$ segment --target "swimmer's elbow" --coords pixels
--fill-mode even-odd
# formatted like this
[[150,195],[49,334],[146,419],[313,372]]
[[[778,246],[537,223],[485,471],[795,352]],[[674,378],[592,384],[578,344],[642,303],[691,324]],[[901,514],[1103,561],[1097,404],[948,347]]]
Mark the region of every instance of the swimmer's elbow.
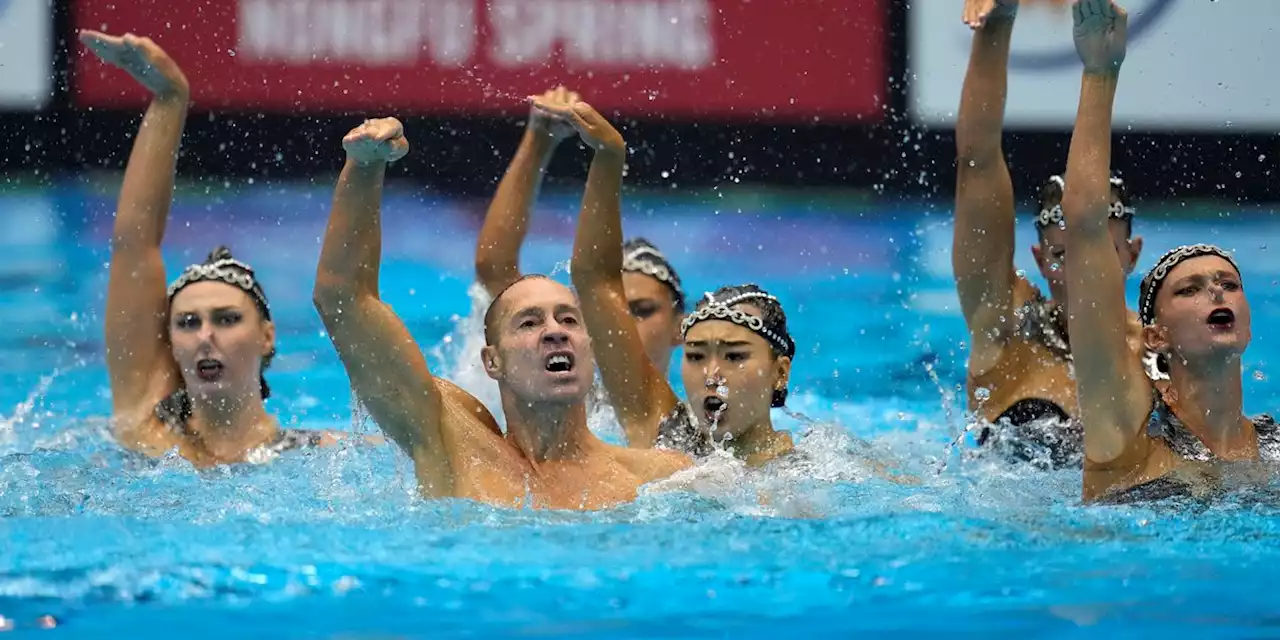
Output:
[[333,274],[321,273],[317,275],[312,297],[314,306],[322,317],[335,316],[351,309],[365,293],[356,282]]

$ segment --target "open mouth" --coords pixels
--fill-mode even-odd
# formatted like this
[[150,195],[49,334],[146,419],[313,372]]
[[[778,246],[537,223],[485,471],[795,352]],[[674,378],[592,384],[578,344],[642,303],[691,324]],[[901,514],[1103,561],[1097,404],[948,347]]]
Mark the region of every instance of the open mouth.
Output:
[[202,359],[197,362],[196,371],[198,376],[204,381],[213,382],[218,380],[222,375],[225,366],[219,361],[215,359]]
[[1207,324],[1213,327],[1226,329],[1232,327],[1235,319],[1234,314],[1230,309],[1220,308],[1211,312],[1207,319]]
[[565,373],[572,372],[574,367],[575,362],[573,354],[569,352],[558,352],[549,355],[545,358],[544,365],[546,371],[554,373]]
[[708,396],[703,400],[702,407],[709,422],[714,422],[718,421],[728,407],[724,399],[718,396]]

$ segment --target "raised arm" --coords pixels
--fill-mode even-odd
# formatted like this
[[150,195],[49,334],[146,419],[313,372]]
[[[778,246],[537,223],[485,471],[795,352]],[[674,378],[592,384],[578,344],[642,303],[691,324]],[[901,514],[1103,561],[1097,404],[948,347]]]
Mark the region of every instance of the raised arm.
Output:
[[380,206],[386,166],[406,154],[409,147],[399,120],[387,118],[368,121],[352,130],[343,140],[348,159],[339,177],[317,271],[314,292],[314,301],[357,394],[381,429],[414,459],[423,488],[429,495],[448,496],[453,491],[452,472],[442,433],[442,394],[430,372],[420,349],[396,313],[379,298],[378,285],[381,244]]
[[[516,153],[503,176],[487,211],[477,244],[475,266],[478,279],[492,298],[520,277],[518,263],[520,247],[526,235],[530,209],[538,194],[547,166],[559,142],[575,133],[573,127],[559,117],[539,109],[531,109],[528,125]],[[577,101],[577,95],[562,87],[545,92],[542,99],[562,102]]]
[[1015,328],[1014,293],[1015,212],[1012,182],[1003,153],[1001,139],[1007,88],[1007,71],[1011,36],[1017,8],[1016,0],[966,0],[965,21],[974,28],[969,64],[964,81],[956,128],[957,158],[957,188],[952,260],[960,304],[971,335],[970,369],[980,372],[996,365],[1003,345]]
[[136,446],[147,436],[142,430],[152,406],[179,385],[179,374],[170,350],[167,328],[168,308],[161,245],[173,195],[176,161],[188,108],[189,84],[177,65],[154,41],[131,34],[116,36],[85,30],[79,36],[88,49],[103,61],[124,70],[153,94],[128,160],[118,200],[112,242],[104,332],[117,440],[126,446]]
[[1111,136],[1112,111],[1120,67],[1125,55],[1127,15],[1108,0],[1083,0],[1073,7],[1076,45],[1084,65],[1078,113],[1068,155],[1066,186],[1062,203],[1067,226],[1067,284],[1069,303],[1069,331],[1075,363],[1075,375],[1085,435],[1086,464],[1105,465],[1126,452],[1141,426],[1150,405],[1150,386],[1138,360],[1127,345],[1128,314],[1125,299],[1124,274],[1109,231]]
[[603,381],[630,446],[646,448],[656,445],[660,421],[679,401],[669,384],[648,357],[628,306],[622,279],[621,183],[625,162],[625,145],[621,136],[605,119],[586,103],[546,104],[539,102],[534,107],[551,109],[568,117],[585,141],[595,149],[584,194],[571,265],[571,272]]

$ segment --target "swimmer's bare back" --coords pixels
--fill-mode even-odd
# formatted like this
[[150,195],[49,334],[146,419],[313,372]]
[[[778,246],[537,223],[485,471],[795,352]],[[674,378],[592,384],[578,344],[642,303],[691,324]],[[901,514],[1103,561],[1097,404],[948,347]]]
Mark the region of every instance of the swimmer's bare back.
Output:
[[332,211],[317,271],[314,298],[318,310],[359,397],[381,429],[411,457],[423,496],[468,498],[500,506],[563,509],[601,509],[634,499],[641,485],[666,476],[691,463],[686,456],[668,451],[626,449],[607,445],[587,433],[569,454],[535,462],[510,436],[502,436],[493,417],[477,399],[451,383],[432,376],[417,344],[395,312],[378,297],[377,278],[380,256],[380,201],[386,166],[409,152],[402,125],[392,117],[363,123],[343,138],[348,157],[335,189]]

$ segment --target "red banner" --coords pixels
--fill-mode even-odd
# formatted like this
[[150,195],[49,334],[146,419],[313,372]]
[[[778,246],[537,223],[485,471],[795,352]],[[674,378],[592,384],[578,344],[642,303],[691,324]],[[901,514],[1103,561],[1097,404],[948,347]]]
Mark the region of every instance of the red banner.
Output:
[[[882,0],[80,0],[73,4],[75,27],[150,36],[176,59],[191,81],[196,109],[279,112],[355,111],[382,114],[509,111],[527,96],[561,83],[574,89],[599,108],[639,116],[677,116],[758,119],[874,121],[881,116],[887,91],[886,48],[887,8]],[[74,96],[80,106],[136,108],[146,104],[145,92],[81,48],[74,62]]]

